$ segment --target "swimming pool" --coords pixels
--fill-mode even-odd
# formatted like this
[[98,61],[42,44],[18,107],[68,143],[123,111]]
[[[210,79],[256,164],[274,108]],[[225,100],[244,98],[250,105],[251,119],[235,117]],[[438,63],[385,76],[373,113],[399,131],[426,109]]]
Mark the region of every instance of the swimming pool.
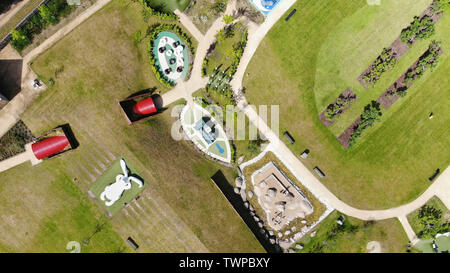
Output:
[[269,1],[263,0],[249,0],[256,8],[266,16],[283,0],[267,0]]

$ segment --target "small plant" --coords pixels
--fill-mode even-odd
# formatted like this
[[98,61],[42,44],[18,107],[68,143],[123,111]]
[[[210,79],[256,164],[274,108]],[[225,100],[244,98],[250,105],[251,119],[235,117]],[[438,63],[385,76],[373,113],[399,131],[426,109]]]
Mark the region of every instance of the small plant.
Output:
[[217,1],[213,7],[213,9],[214,9],[216,13],[221,13],[225,11],[227,3],[225,2],[227,1]]
[[228,25],[229,24],[230,24],[234,21],[234,17],[231,15],[223,15],[222,20],[223,18],[224,23]]

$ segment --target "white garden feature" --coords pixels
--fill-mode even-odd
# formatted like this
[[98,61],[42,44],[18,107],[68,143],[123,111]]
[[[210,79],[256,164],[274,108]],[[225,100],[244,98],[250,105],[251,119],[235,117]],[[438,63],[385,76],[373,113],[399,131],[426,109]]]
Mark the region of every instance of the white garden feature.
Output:
[[112,183],[105,187],[104,191],[100,195],[100,199],[105,202],[105,206],[112,206],[116,201],[120,199],[124,191],[129,189],[132,187],[131,182],[134,182],[139,185],[139,189],[143,186],[143,182],[136,177],[129,175],[127,166],[125,160],[121,158],[120,165],[122,169],[123,173],[116,176],[116,182]]

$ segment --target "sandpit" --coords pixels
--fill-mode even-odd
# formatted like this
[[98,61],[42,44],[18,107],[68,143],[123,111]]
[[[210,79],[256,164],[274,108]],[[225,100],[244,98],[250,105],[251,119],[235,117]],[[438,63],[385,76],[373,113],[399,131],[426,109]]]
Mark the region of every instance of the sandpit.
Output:
[[295,218],[303,218],[313,212],[314,208],[307,198],[303,195],[299,189],[295,187],[292,183],[278,168],[272,161],[252,175],[252,182],[254,186],[254,192],[258,199],[259,203],[266,213],[267,217],[268,225],[275,230],[280,230]]

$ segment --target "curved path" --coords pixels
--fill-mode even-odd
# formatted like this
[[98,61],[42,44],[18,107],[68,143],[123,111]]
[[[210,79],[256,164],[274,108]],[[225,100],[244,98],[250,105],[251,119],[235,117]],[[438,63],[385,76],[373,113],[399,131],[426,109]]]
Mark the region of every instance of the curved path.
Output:
[[[317,179],[267,125],[259,116],[253,108],[248,106],[245,97],[240,94],[244,74],[249,63],[260,43],[271,28],[297,0],[283,0],[272,12],[261,25],[249,24],[248,41],[236,73],[230,83],[239,100],[237,106],[246,114],[249,119],[277,150],[287,164],[291,166],[296,175],[308,188],[312,188],[330,205],[337,210],[347,215],[364,220],[381,220],[391,218],[398,218],[411,242],[415,244],[418,240],[407,220],[406,216],[413,211],[421,207],[433,196],[440,198],[445,205],[450,209],[450,168],[447,168],[429,188],[415,200],[410,203],[398,207],[382,210],[363,210],[352,207],[340,200]],[[178,85],[170,91],[162,95],[165,106],[181,98],[185,98],[188,102],[192,101],[192,93],[205,86],[207,79],[201,77],[200,70],[209,45],[213,42],[215,33],[225,25],[219,17],[204,37],[186,16],[178,12],[181,22],[196,38],[199,42],[191,77],[188,81]],[[235,1],[230,1],[225,14],[232,14]]]

